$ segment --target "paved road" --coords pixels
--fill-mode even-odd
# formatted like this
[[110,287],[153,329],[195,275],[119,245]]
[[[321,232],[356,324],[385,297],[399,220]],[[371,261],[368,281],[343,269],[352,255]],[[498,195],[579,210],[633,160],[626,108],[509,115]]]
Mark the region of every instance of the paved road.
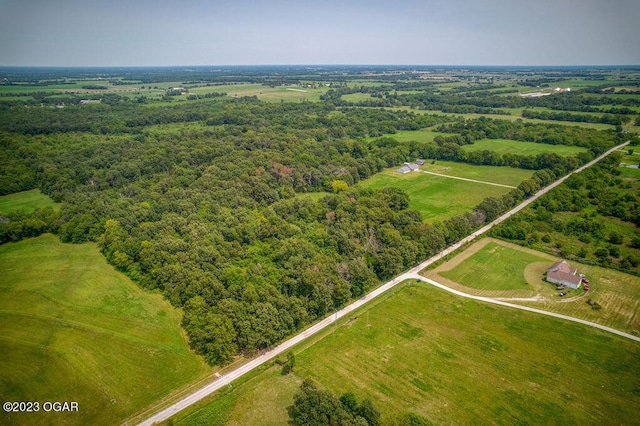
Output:
[[626,146],[629,141],[608,151],[597,158],[538,192],[513,209],[469,236],[386,283],[344,308],[296,335],[270,351],[252,360],[240,367],[222,376],[213,382],[196,391],[174,404],[166,408],[142,422],[139,426],[149,426],[166,419],[220,389],[228,385],[235,380],[281,354],[345,316],[407,279],[419,279],[457,295],[481,301],[556,317],[592,326],[633,340],[640,341],[638,337],[607,327],[575,318],[483,297],[468,295],[421,276],[417,274],[423,269],[486,232],[496,225],[524,208],[541,196],[566,180],[571,174],[579,172],[591,166],[614,151]]

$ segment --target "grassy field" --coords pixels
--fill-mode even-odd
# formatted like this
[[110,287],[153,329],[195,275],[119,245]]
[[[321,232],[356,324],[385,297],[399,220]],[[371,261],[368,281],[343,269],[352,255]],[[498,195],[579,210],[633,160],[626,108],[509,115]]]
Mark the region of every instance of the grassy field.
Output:
[[554,153],[563,156],[572,156],[578,153],[587,151],[586,148],[562,145],[553,145],[530,142],[518,141],[503,139],[484,139],[475,141],[472,145],[463,145],[462,149],[469,152],[489,150],[502,154],[509,153],[519,155],[537,155],[543,153]]
[[[412,141],[428,143],[426,142],[433,142],[435,137],[439,135],[445,137],[451,135],[426,129],[422,129],[420,130],[400,130],[393,134],[385,135],[386,137],[390,137],[395,139],[400,142],[408,142]],[[374,138],[367,138],[370,140],[377,139],[378,137]]]
[[59,209],[59,204],[54,202],[52,199],[41,193],[37,188],[33,190],[25,191],[4,196],[0,196],[0,214],[6,214],[20,210],[29,213],[37,209],[41,209],[47,207],[51,207],[55,209]]
[[70,245],[60,243],[57,237],[48,234],[40,237],[0,246],[0,395],[4,401],[76,401],[79,405],[79,413],[66,413],[0,414],[0,424],[116,424],[181,387],[206,375],[209,370],[200,358],[190,352],[180,328],[180,313],[159,295],[145,292],[105,262],[95,244]]
[[351,94],[343,95],[342,98],[344,101],[351,102],[358,102],[372,99],[370,94],[368,93],[355,93]]
[[533,175],[533,171],[515,168],[488,166],[445,161],[437,161],[434,165],[428,160],[421,168],[421,170],[452,176],[478,180],[506,185],[517,186],[524,180],[529,178]]
[[[604,268],[571,262],[582,273],[586,275],[590,282],[590,289],[587,293],[583,289],[569,290],[565,298],[560,298],[554,284],[544,282],[544,274],[549,266],[558,259],[550,255],[491,238],[486,238],[475,243],[450,260],[432,270],[425,272],[428,277],[470,294],[491,297],[526,297],[539,296],[540,300],[534,302],[512,301],[533,307],[572,316],[615,328],[630,333],[640,333],[640,277]],[[602,308],[596,311],[586,302],[590,299],[598,303]]]
[[359,183],[362,187],[377,189],[388,187],[397,187],[403,189],[410,197],[409,207],[422,213],[423,220],[428,221],[443,220],[469,211],[487,197],[491,196],[498,197],[508,192],[507,188],[459,180],[417,172],[401,174],[394,168],[381,172],[366,180]]
[[604,423],[631,424],[637,422],[637,408],[639,404],[640,347],[637,343],[577,324],[516,310],[488,305],[454,296],[425,284],[411,284],[385,297],[367,311],[357,312],[324,334],[321,340],[297,349],[294,375],[280,376],[278,367],[271,367],[238,383],[234,387],[172,419],[176,425],[194,425],[213,424],[210,419],[221,420],[219,424],[239,425],[243,424],[262,425],[285,424],[288,419],[285,407],[291,405],[300,380],[309,377],[336,395],[351,391],[360,399],[370,398],[383,414],[383,425],[405,412],[412,412],[428,418],[435,424],[600,424]]
[[481,290],[530,290],[531,286],[525,276],[525,269],[529,264],[547,260],[546,258],[522,251],[514,250],[510,247],[494,242],[490,242],[453,269],[440,272],[440,275],[444,277],[468,287]]

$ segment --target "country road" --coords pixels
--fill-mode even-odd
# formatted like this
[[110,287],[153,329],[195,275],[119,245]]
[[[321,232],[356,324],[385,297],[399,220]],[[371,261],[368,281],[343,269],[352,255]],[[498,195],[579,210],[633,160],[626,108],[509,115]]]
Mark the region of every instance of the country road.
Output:
[[640,338],[608,327],[571,317],[489,298],[469,295],[456,290],[419,275],[421,270],[468,243],[527,206],[541,196],[562,183],[570,176],[591,166],[615,151],[629,144],[628,141],[609,150],[595,159],[539,191],[516,207],[460,241],[450,246],[441,252],[382,285],[358,300],[308,328],[266,353],[257,357],[238,368],[221,376],[216,380],[205,386],[143,421],[139,426],[149,426],[165,420],[182,410],[192,405],[247,373],[278,356],[309,337],[317,333],[395,286],[402,281],[409,279],[418,279],[462,297],[550,316],[585,324],[606,331],[640,342]]

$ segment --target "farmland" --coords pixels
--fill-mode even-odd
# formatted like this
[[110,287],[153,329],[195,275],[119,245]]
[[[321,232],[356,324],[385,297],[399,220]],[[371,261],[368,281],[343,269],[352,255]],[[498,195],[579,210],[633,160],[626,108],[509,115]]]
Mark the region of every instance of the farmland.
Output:
[[438,162],[428,161],[420,169],[427,171],[451,176],[488,182],[504,185],[516,186],[533,174],[530,170],[519,169],[507,167],[481,166],[457,162],[443,161],[436,161]]
[[406,411],[416,413],[435,423],[460,424],[501,422],[508,423],[535,418],[537,422],[559,424],[615,422],[634,422],[635,408],[640,401],[636,391],[640,350],[637,344],[579,325],[537,315],[461,299],[424,284],[412,284],[383,299],[366,311],[356,313],[328,332],[318,342],[297,349],[294,376],[280,376],[277,365],[255,374],[226,391],[176,417],[173,424],[201,424],[210,418],[224,419],[227,424],[240,424],[250,420],[254,424],[282,424],[287,422],[286,406],[291,404],[299,382],[309,377],[336,395],[352,391],[359,399],[370,398],[383,414],[383,422],[390,422]]
[[[410,198],[409,208],[420,211],[424,220],[429,221],[443,220],[469,211],[484,199],[490,196],[497,197],[508,192],[508,188],[501,187],[415,172],[400,175],[395,169],[388,169],[359,184],[366,188],[378,189],[386,187],[397,187],[406,192]],[[507,181],[514,183],[518,175],[525,177],[529,172],[518,170],[511,176],[505,171],[497,171],[498,167],[458,165],[439,162],[437,167],[426,167],[424,169],[438,171],[459,177],[474,176],[478,178],[491,179],[491,181]],[[497,177],[490,172],[496,171]]]
[[553,145],[529,142],[516,141],[505,139],[484,139],[475,141],[473,144],[462,146],[464,150],[470,152],[487,150],[496,152],[502,154],[508,153],[522,155],[537,155],[543,153],[553,153],[565,156],[572,156],[581,152],[586,152],[586,149],[578,147],[562,145]]
[[[435,255],[551,182],[627,138],[637,145],[635,113],[640,106],[637,95],[620,95],[604,86],[607,75],[618,85],[618,71],[601,70],[571,93],[524,99],[516,95],[541,83],[552,88],[567,79],[582,80],[582,71],[456,69],[424,70],[376,68],[272,66],[175,69],[90,70],[2,69],[0,89],[0,186],[7,195],[0,204],[0,271],[6,296],[0,304],[5,395],[15,399],[56,392],[71,400],[70,388],[96,401],[84,404],[83,423],[117,423],[130,416],[143,419],[143,409],[204,377],[204,361],[220,372],[265,351],[422,260]],[[190,422],[251,424],[287,422],[286,408],[302,379],[309,376],[336,394],[352,386],[359,398],[371,397],[389,419],[411,410],[439,424],[541,418],[560,423],[593,423],[604,418],[629,419],[621,400],[637,402],[628,382],[597,400],[595,382],[611,384],[637,354],[636,348],[576,326],[459,300],[420,284],[403,289],[362,316],[350,318],[315,346],[300,346],[295,375],[280,376],[277,366],[265,368],[266,382],[257,374],[244,378],[213,398],[215,408],[189,414]],[[593,278],[590,296],[602,308],[596,312],[577,291],[561,300],[541,278],[546,263],[563,254],[620,268],[636,268],[637,169],[622,169],[618,175],[571,180],[583,192],[583,201],[565,191],[531,205],[546,208],[493,229],[532,248],[546,248],[547,255],[493,240],[442,272],[441,278],[453,287],[473,293],[501,297],[542,297],[553,308],[636,332],[636,277],[580,265]],[[523,111],[561,111],[553,117],[597,121],[603,104],[623,126],[522,119]],[[585,356],[601,366],[615,357],[614,371],[579,370],[576,363]],[[580,350],[551,355],[529,343],[549,340],[551,348],[567,344]],[[565,373],[579,376],[577,388],[553,389]],[[419,158],[426,160],[418,172],[399,174],[395,169]],[[628,73],[622,87],[635,88],[637,73]],[[28,366],[52,365],[37,379]],[[632,164],[637,155],[626,152],[620,160]],[[345,355],[337,362],[323,346]],[[146,386],[134,388],[123,377]],[[616,220],[599,220],[613,211]]]
[[[201,359],[190,352],[180,328],[180,314],[159,295],[145,292],[108,264],[94,244],[70,245],[60,243],[57,237],[48,235],[0,246],[0,268],[2,272],[0,308],[0,394],[8,401],[77,401],[80,411],[68,415],[61,424],[114,424],[206,374],[207,369]],[[29,415],[0,413],[0,424],[38,424],[59,423],[43,411]]]

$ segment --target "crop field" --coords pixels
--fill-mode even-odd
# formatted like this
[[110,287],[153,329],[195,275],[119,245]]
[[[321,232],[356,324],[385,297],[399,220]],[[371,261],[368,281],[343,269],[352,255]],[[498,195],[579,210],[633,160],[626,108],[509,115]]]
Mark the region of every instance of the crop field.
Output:
[[509,188],[501,187],[480,183],[471,182],[418,172],[403,174],[398,173],[394,167],[377,174],[366,180],[359,183],[362,187],[377,189],[388,187],[398,187],[405,191],[410,197],[409,207],[421,212],[423,220],[428,221],[444,220],[469,211],[487,197],[491,196],[498,197],[508,192]]
[[475,141],[472,145],[464,145],[462,149],[469,152],[489,150],[502,154],[509,153],[519,155],[536,155],[544,153],[554,153],[563,156],[572,156],[581,152],[587,152],[587,148],[563,145],[552,145],[539,143],[519,141],[504,139],[484,139]]
[[20,210],[29,213],[37,209],[41,209],[47,207],[51,207],[55,209],[59,209],[60,205],[47,196],[41,193],[37,188],[33,190],[25,191],[4,196],[0,196],[0,214],[5,214],[14,212]]
[[410,284],[383,298],[383,302],[346,318],[314,344],[306,344],[296,350],[296,364],[292,375],[280,377],[277,365],[262,371],[174,418],[175,425],[213,424],[208,419],[219,419],[225,424],[285,424],[288,420],[285,407],[292,404],[297,385],[304,378],[313,378],[321,387],[339,395],[352,391],[360,400],[368,398],[382,411],[384,424],[407,412],[419,414],[436,424],[514,424],[532,419],[541,424],[565,424],[634,423],[637,418],[640,345],[582,325],[460,298],[424,284]]
[[200,358],[190,352],[180,329],[180,313],[159,295],[144,291],[108,264],[94,244],[62,244],[57,237],[47,234],[40,237],[0,246],[0,392],[4,401],[77,401],[80,409],[75,413],[62,413],[0,414],[0,424],[116,424],[185,385],[206,375],[208,370]]
[[[472,294],[490,297],[525,297],[540,296],[540,301],[512,301],[540,309],[572,316],[615,328],[630,333],[640,333],[640,277],[609,269],[571,262],[582,273],[586,275],[591,283],[588,293],[582,289],[574,290],[569,289],[565,298],[560,298],[554,284],[544,282],[544,274],[549,266],[559,258],[492,238],[486,238],[475,243],[447,262],[425,273],[428,277],[462,291]],[[600,305],[601,309],[594,309],[586,302],[590,299]]]

